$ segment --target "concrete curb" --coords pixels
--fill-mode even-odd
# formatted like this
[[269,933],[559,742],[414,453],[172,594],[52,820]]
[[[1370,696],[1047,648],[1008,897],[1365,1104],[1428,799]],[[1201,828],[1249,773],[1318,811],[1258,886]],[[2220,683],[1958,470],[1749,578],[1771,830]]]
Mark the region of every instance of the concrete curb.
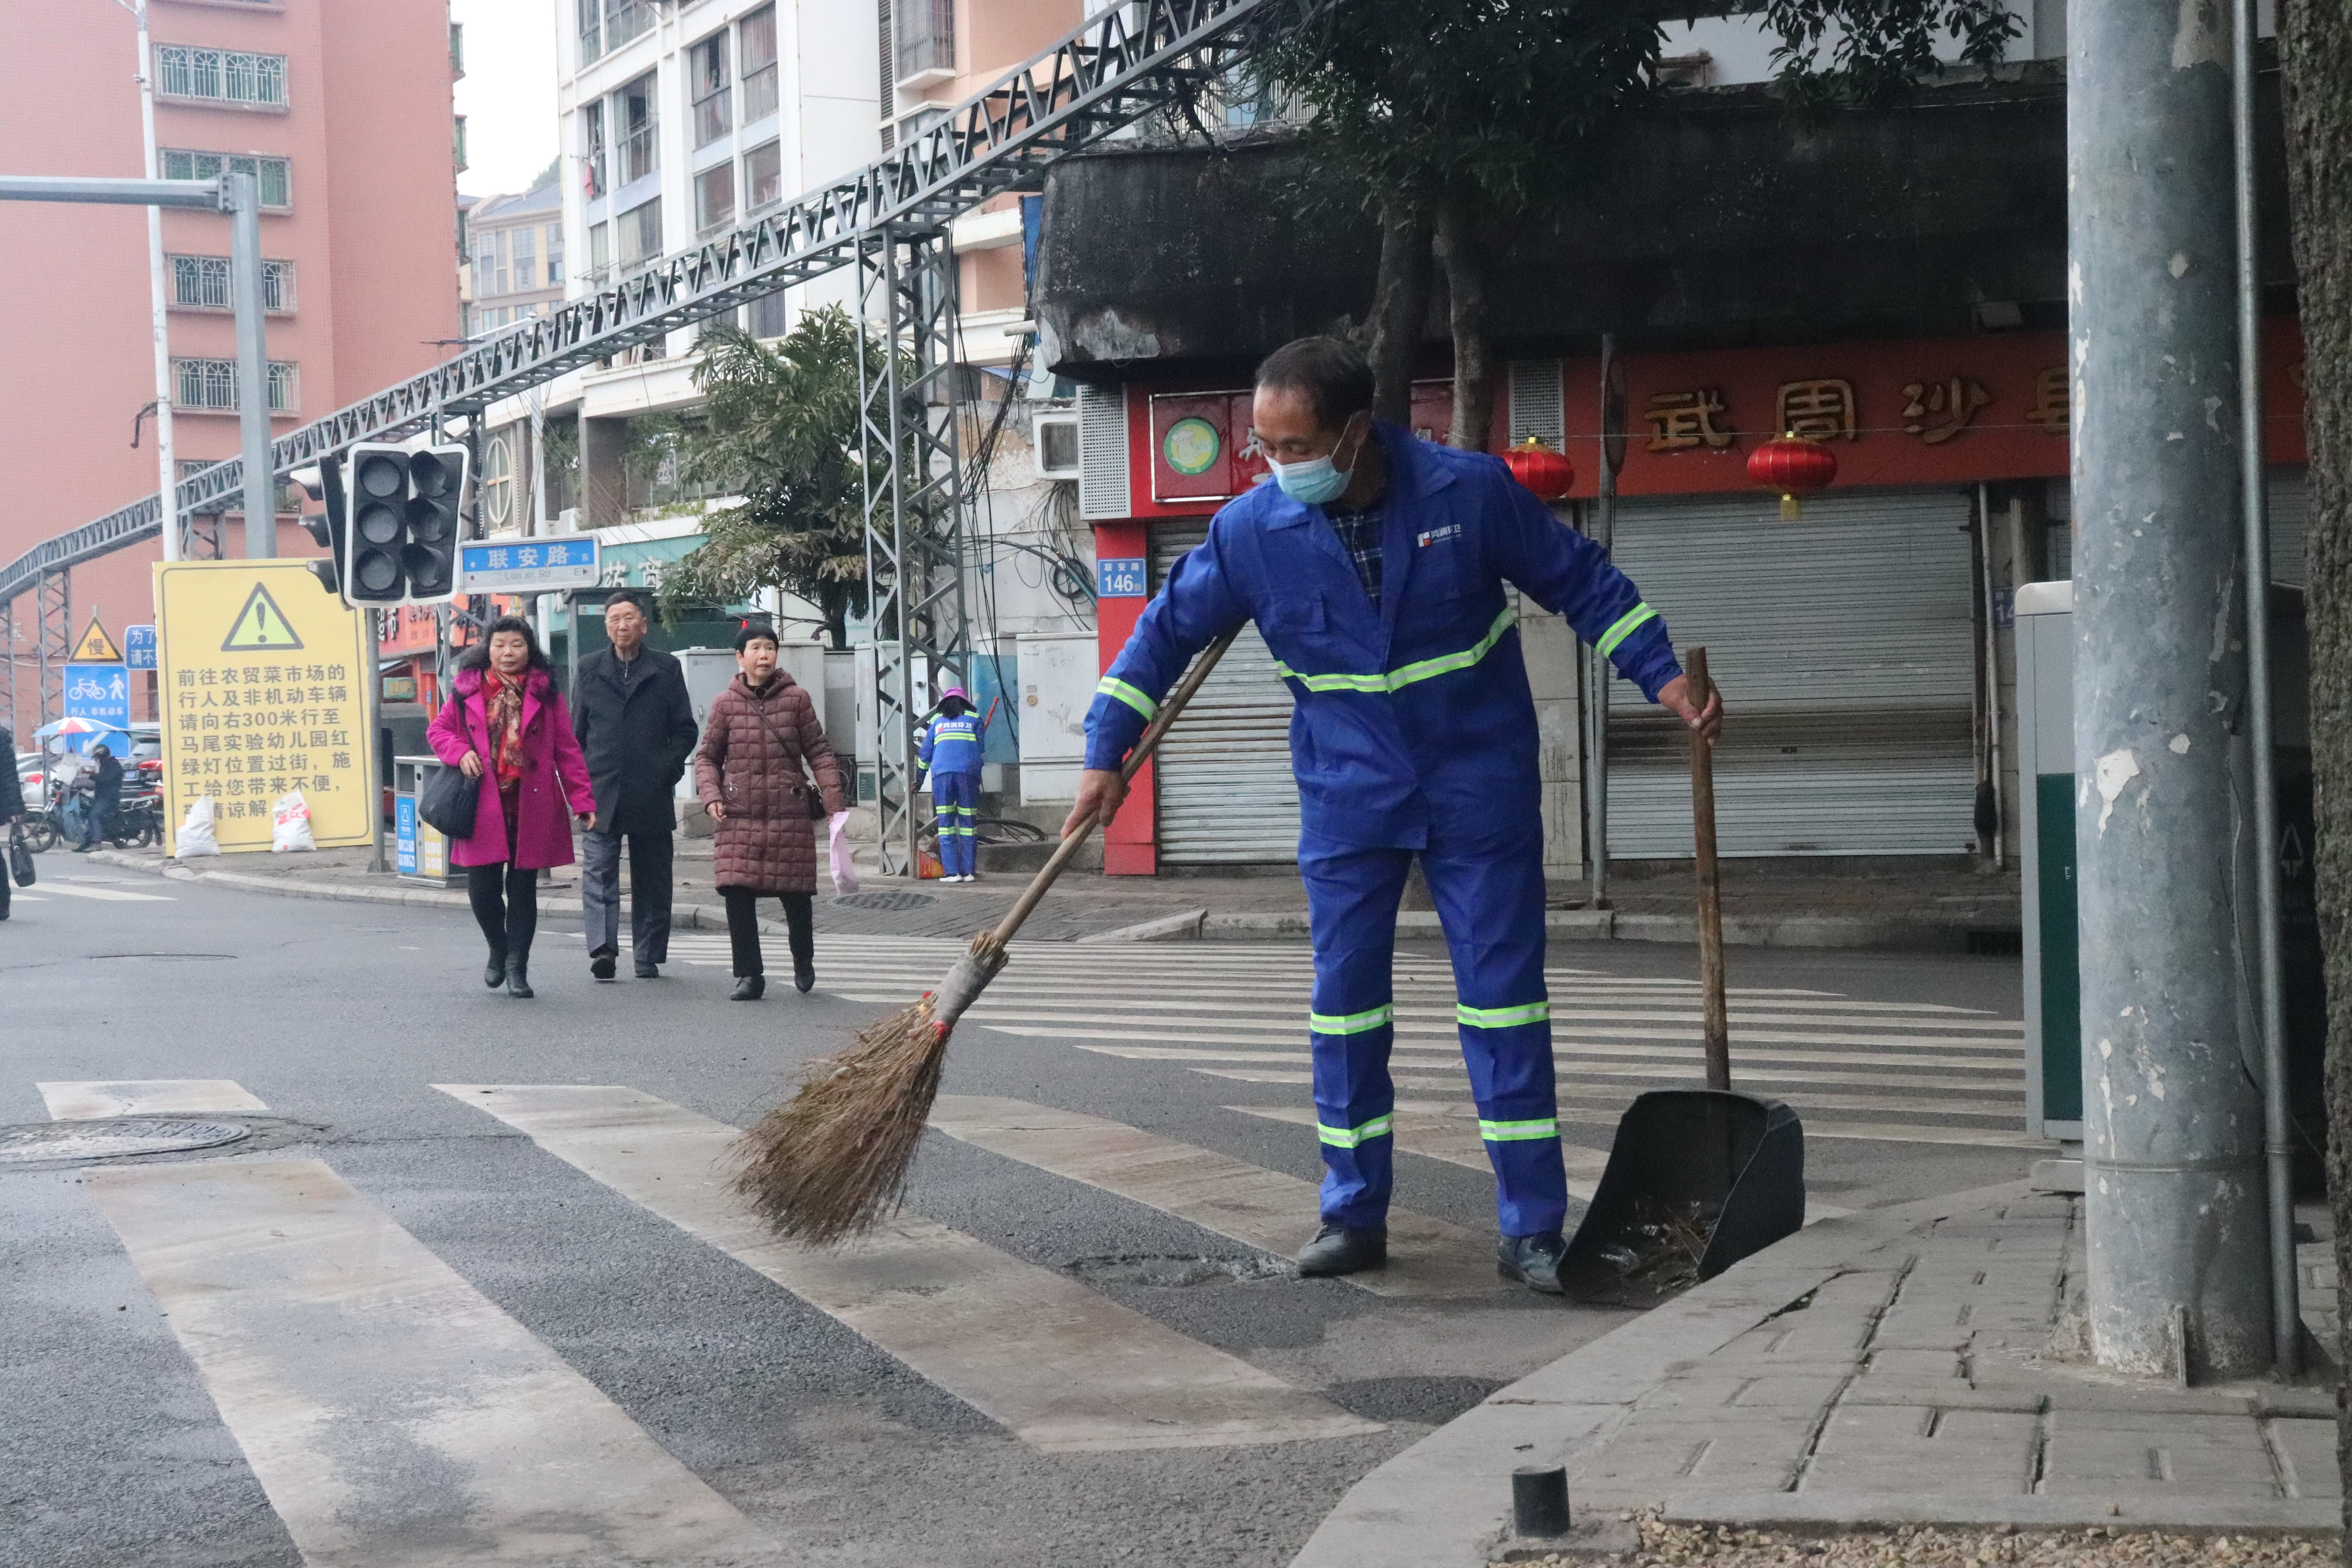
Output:
[[[2026,1194],[2021,1181],[1822,1221],[1510,1385],[1380,1466],[1355,1485],[1293,1560],[1292,1568],[1486,1568],[1509,1543],[1511,1471],[1518,1466],[1568,1464],[1608,1436],[1639,1399],[1682,1364],[1702,1360],[1864,1258],[1959,1210]],[[1613,1498],[1606,1506],[1611,1519],[1623,1504]]]
[[1203,908],[1076,938],[1078,943],[1162,942],[1177,940],[1197,940],[1202,936],[1203,924],[1210,912]]

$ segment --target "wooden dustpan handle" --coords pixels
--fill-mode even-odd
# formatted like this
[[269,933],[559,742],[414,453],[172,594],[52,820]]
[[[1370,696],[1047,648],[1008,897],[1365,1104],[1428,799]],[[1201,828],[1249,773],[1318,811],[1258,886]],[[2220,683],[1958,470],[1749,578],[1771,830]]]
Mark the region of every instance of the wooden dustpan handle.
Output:
[[[1730,1089],[1726,990],[1711,741],[1695,729],[1689,735],[1702,1010],[1702,1027],[1707,1088],[1718,1090]],[[1705,647],[1688,649],[1685,672],[1691,680],[1691,700],[1703,712],[1713,696]]]

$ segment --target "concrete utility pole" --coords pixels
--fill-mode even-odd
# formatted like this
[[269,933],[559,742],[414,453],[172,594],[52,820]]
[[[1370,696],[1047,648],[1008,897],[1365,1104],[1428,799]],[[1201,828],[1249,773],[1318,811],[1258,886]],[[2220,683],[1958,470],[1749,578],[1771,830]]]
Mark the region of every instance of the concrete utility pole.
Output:
[[232,223],[231,290],[235,310],[247,558],[266,560],[276,555],[276,489],[271,461],[271,433],[257,175],[226,172],[220,180]]
[[2094,1352],[2101,1365],[2144,1374],[2244,1375],[2271,1364],[2262,1112],[2232,897],[2253,897],[2240,871],[2253,830],[2250,777],[2233,776],[2231,743],[2244,698],[2234,322],[2230,44],[2226,9],[2197,0],[2070,0],[2068,152],[2074,574],[2077,803],[2089,1316]]
[[[173,378],[168,343],[168,303],[160,206],[149,205],[147,212],[152,327],[156,393],[154,410],[161,501],[163,557],[167,563],[181,560],[183,530],[177,506],[177,470],[174,448]],[[136,20],[145,179],[155,182],[161,178],[154,123],[153,65],[145,0],[119,0]]]

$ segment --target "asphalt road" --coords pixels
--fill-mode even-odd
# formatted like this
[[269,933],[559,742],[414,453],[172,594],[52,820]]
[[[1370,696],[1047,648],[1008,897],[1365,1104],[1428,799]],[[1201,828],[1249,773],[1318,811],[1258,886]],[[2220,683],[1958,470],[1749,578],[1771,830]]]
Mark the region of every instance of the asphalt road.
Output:
[[[868,1253],[812,1260],[730,1220],[707,1177],[716,1140],[772,1102],[793,1062],[827,1050],[943,963],[939,943],[821,938],[819,992],[730,1005],[719,942],[682,938],[663,981],[593,985],[572,931],[543,926],[531,1004],[483,989],[478,937],[461,914],[232,893],[49,857],[0,934],[0,1125],[175,1094],[252,1118],[260,1136],[218,1152],[73,1167],[0,1167],[0,1565],[551,1563],[1037,1565],[1283,1563],[1349,1485],[1379,1461],[1495,1389],[1625,1321],[1495,1285],[1491,1180],[1462,1158],[1440,1026],[1424,1031],[1415,1140],[1400,1133],[1399,1194],[1433,1239],[1379,1288],[1291,1278],[1236,1235],[1306,1236],[1296,1208],[1318,1170],[1302,1079],[1300,949],[1198,944],[1032,949],[958,1037],[945,1088],[960,1135],[929,1138],[899,1231]],[[1858,1135],[1808,1137],[1813,1199],[1845,1210],[2015,1178],[2033,1157],[1994,1098],[1887,1086],[1942,1069],[1834,1068],[1802,1082]],[[1769,1065],[1898,1052],[1882,1037],[1839,1054],[1798,1010],[1942,1005],[1981,1078],[2019,1011],[2015,960],[1734,952],[1735,1046]],[[1688,951],[1597,944],[1557,947],[1594,1051],[1643,1006],[1669,1017]],[[1607,1079],[1565,1114],[1564,1139],[1596,1152],[1611,1138]],[[1644,1072],[1640,1045],[1594,1071]]]

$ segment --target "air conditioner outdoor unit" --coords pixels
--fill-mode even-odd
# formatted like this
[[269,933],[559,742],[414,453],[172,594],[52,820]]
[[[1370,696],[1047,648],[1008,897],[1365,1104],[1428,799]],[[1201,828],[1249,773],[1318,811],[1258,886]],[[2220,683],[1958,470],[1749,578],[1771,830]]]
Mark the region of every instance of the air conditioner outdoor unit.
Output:
[[1037,414],[1034,423],[1034,453],[1041,479],[1077,480],[1081,473],[1080,441],[1080,416],[1075,411]]

